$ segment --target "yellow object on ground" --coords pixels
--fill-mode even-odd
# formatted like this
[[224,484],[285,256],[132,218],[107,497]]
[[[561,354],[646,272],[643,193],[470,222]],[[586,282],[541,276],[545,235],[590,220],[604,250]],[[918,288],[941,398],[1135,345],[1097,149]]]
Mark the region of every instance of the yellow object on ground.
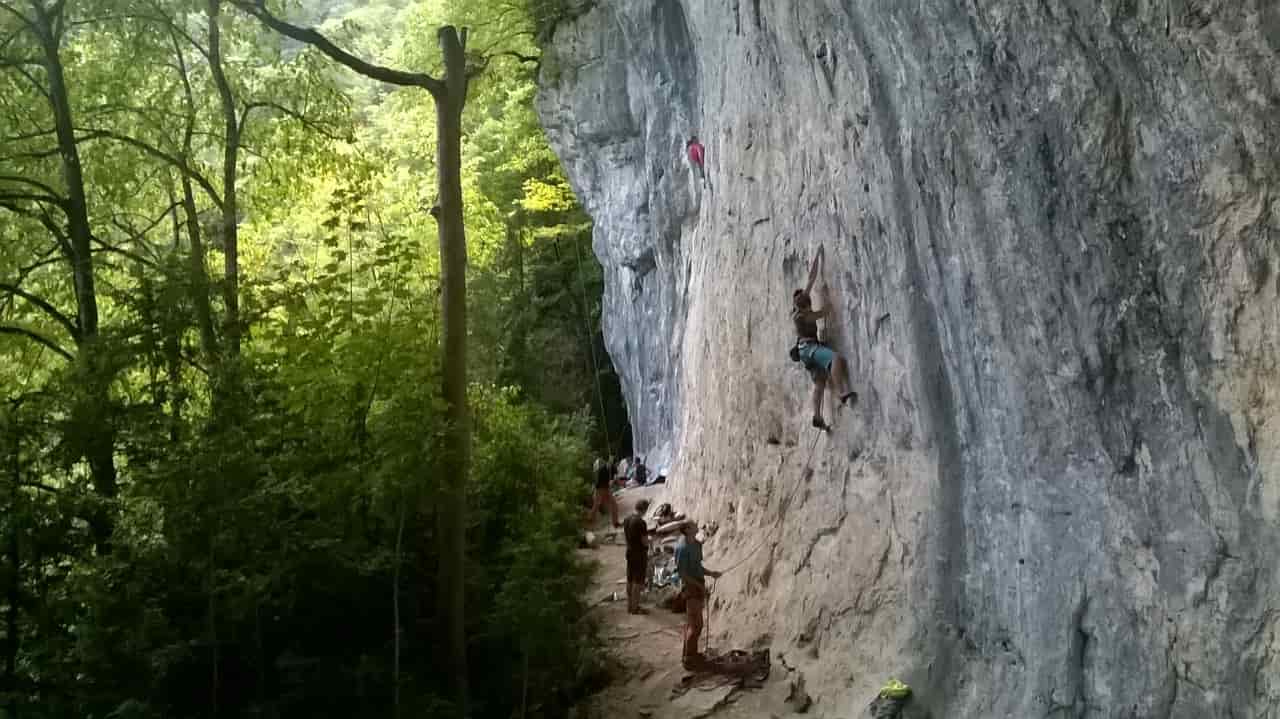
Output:
[[888,699],[904,699],[910,696],[912,690],[909,686],[896,679],[891,678],[882,688],[879,693],[880,697]]

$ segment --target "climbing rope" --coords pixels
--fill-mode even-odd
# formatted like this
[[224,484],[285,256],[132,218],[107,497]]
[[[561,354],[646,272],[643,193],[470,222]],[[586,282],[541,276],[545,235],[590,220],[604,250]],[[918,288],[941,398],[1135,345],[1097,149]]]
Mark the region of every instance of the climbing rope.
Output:
[[[781,527],[784,512],[783,508],[789,510],[801,484],[805,481],[810,471],[813,454],[818,440],[821,435],[817,434],[811,444],[806,457],[805,463],[798,478],[780,504],[778,516],[766,535],[736,563],[721,571],[721,576],[735,570],[749,559],[766,543],[774,538],[773,533]],[[709,578],[710,582],[703,608],[704,616],[704,629],[703,633],[704,655],[709,651],[709,644],[711,632],[710,612],[711,598],[715,591],[716,582],[715,578]],[[787,466],[784,461],[783,467]]]
[[[594,384],[601,415],[601,420],[606,440],[607,456],[613,457],[612,440],[600,377],[600,369],[594,345],[594,331],[590,319],[588,295],[586,290],[585,275],[577,236],[572,239],[577,265],[579,282],[582,299],[582,316],[586,334],[587,343],[590,354]],[[559,244],[558,239],[555,243],[557,258],[559,258]]]
[[806,478],[811,467],[812,456],[821,434],[816,434],[808,452],[805,463],[798,478],[780,505],[780,510],[774,523],[765,536],[741,559],[721,572],[725,574],[734,570],[751,558],[763,545],[776,538],[773,535],[776,530],[780,529],[784,514],[783,507],[789,510],[797,491]]
[[589,305],[585,282],[585,275],[579,246],[575,238],[574,247],[578,270],[580,287],[583,299],[583,317],[587,327],[588,345],[592,362],[594,382],[601,413],[601,419],[610,456],[613,456],[611,434],[609,428],[607,414],[600,377],[600,370],[594,345],[594,334],[592,325],[590,321]]
[[709,651],[709,644],[711,632],[710,614],[711,596],[714,594],[716,582],[715,578],[710,578],[710,586],[708,586],[707,597],[704,603],[704,633],[703,631],[704,647],[703,651],[704,657]]

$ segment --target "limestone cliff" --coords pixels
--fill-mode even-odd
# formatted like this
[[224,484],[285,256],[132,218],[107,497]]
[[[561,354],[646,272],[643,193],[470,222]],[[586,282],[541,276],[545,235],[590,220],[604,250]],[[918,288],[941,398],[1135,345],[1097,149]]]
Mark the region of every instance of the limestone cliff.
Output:
[[[711,626],[719,639],[766,641],[805,676],[818,716],[859,716],[878,683],[895,674],[917,687],[916,717],[1280,717],[1280,272],[1280,3],[1269,0],[601,0],[558,26],[546,49],[539,108],[549,134],[596,225],[596,252],[607,270],[606,337],[631,409],[637,447],[673,464],[672,491],[716,530],[707,564],[734,567],[717,589]],[[836,312],[829,338],[849,360],[862,400],[826,437],[808,428],[808,377],[787,359],[790,295],[822,243]],[[693,132],[706,144],[709,185],[701,185],[684,160],[684,139]]]

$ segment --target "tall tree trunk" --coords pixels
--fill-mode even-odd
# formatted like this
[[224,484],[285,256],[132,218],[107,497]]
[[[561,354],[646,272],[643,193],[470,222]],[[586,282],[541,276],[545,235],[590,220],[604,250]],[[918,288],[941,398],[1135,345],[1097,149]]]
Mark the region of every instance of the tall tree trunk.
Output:
[[224,319],[224,333],[230,357],[236,357],[240,354],[242,329],[239,313],[238,220],[237,185],[238,155],[240,148],[240,125],[234,96],[222,66],[220,23],[221,0],[208,0],[208,56],[211,75],[218,92],[224,123],[222,238],[224,245],[224,281],[223,290],[226,315]]
[[460,716],[468,716],[468,679],[465,622],[465,569],[466,489],[470,460],[470,422],[466,392],[466,272],[467,256],[461,183],[461,120],[467,92],[465,30],[461,38],[453,27],[442,27],[437,34],[445,62],[444,92],[435,94],[437,121],[437,154],[438,204],[434,213],[437,218],[442,285],[443,388],[448,426],[446,439],[443,511],[439,512],[441,546],[439,568],[441,615],[445,628],[453,672],[455,698]]
[[510,351],[506,360],[509,376],[528,391],[534,392],[534,376],[529,369],[530,364],[527,360],[528,351],[527,347],[530,321],[529,301],[525,285],[525,251],[522,234],[525,223],[524,211],[518,210],[508,216],[506,224],[506,242],[512,273],[512,294],[511,309],[513,316],[511,335],[509,339]]
[[401,651],[402,629],[400,603],[400,589],[403,558],[402,548],[406,514],[406,503],[404,497],[401,497],[396,539],[393,578],[392,605],[393,611],[393,719],[400,719],[401,711]]
[[[437,106],[437,151],[438,203],[432,212],[437,220],[441,260],[443,336],[443,390],[449,427],[445,441],[442,505],[437,513],[440,536],[439,580],[440,584],[440,612],[447,636],[457,710],[462,717],[468,715],[468,679],[465,614],[466,488],[470,462],[470,422],[466,398],[466,247],[461,184],[461,120],[468,88],[465,47],[467,31],[448,26],[439,29],[438,40],[444,58],[445,74],[441,80],[424,73],[411,73],[369,63],[341,49],[317,31],[292,25],[271,14],[264,3],[253,0],[228,0],[282,35],[312,46],[342,64],[367,77],[397,85],[420,87],[430,92]],[[220,0],[209,0],[212,6]]]
[[[64,207],[67,219],[68,240],[77,306],[77,345],[88,391],[86,405],[78,411],[81,428],[92,427],[82,445],[83,454],[89,465],[95,490],[102,498],[113,499],[117,493],[117,474],[114,459],[115,432],[109,417],[109,382],[97,343],[99,319],[91,248],[92,236],[81,164],[75,135],[71,104],[60,57],[60,38],[55,26],[61,24],[61,18],[52,17],[42,3],[31,3],[35,13],[34,29],[41,44],[48,83],[48,97],[52,111],[67,194]],[[95,511],[90,521],[99,551],[109,552],[114,521],[109,508]],[[57,12],[61,12],[64,4],[56,4]]]
[[192,145],[196,122],[196,106],[182,44],[176,32],[170,31],[178,75],[183,87],[185,103],[185,123],[181,158],[182,166],[179,170],[182,187],[182,204],[189,241],[189,292],[192,300],[201,341],[201,350],[207,364],[211,367],[216,363],[218,351],[209,291],[210,285],[205,259],[206,253],[201,230],[190,168],[193,158]]
[[17,426],[13,430],[13,439],[11,453],[11,477],[10,502],[7,509],[9,534],[7,551],[9,567],[9,581],[6,590],[6,621],[5,680],[3,686],[10,696],[7,709],[9,719],[19,719],[19,705],[16,666],[21,644],[19,618],[18,614],[21,603],[21,574],[19,534],[19,513],[18,503],[21,497],[20,483],[21,479],[20,449],[21,443]]
[[206,253],[202,237],[192,183],[185,173],[182,177],[183,196],[182,200],[189,243],[189,285],[201,343],[201,349],[206,361],[212,366],[218,354],[209,292],[210,284],[205,259]]
[[[163,393],[159,393],[162,412],[166,402],[169,410],[168,419],[170,443],[175,443],[179,440],[182,420],[182,413],[185,395],[181,380],[181,337],[185,323],[174,325],[171,320],[160,324],[166,375]],[[182,222],[178,208],[179,203],[171,180],[167,188],[168,198],[170,203],[173,240],[172,252],[181,253]],[[167,319],[167,315],[161,314]]]
[[164,393],[169,405],[169,413],[167,418],[169,427],[169,438],[171,443],[177,443],[181,437],[182,415],[184,400],[184,391],[181,380],[181,355],[180,336],[178,330],[171,328],[166,328],[163,343],[164,359],[166,366],[166,389]]

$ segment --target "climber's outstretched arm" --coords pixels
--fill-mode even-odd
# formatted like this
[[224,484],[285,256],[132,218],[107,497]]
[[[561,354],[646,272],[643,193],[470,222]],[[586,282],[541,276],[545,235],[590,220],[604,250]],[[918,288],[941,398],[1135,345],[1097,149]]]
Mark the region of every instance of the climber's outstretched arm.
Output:
[[824,258],[824,248],[820,245],[816,256],[811,266],[807,284],[805,290],[806,294],[811,293],[814,285],[820,272],[820,268]]

